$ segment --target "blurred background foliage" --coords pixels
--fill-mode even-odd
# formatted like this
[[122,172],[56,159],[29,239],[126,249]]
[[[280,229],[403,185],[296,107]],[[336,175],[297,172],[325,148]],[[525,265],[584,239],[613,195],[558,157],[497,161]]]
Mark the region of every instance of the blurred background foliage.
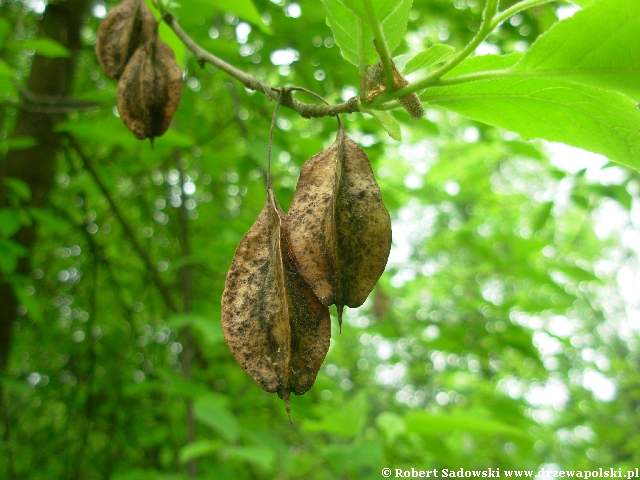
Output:
[[[0,479],[281,479],[380,478],[380,468],[447,468],[560,469],[628,468],[640,465],[640,380],[638,350],[638,172],[600,162],[588,169],[569,157],[550,162],[551,148],[428,106],[427,118],[413,123],[403,111],[393,112],[403,126],[403,142],[391,141],[371,117],[353,113],[345,118],[346,130],[367,151],[394,223],[394,245],[386,273],[363,307],[349,310],[341,336],[335,318],[330,350],[311,392],[291,400],[293,425],[289,424],[282,401],[260,389],[232,358],[220,328],[220,301],[226,273],[239,240],[255,220],[264,202],[268,128],[273,107],[261,93],[251,92],[210,65],[201,68],[164,24],[159,31],[184,65],[185,90],[172,129],[154,144],[136,141],[116,116],[116,82],[103,76],[93,53],[98,23],[115,2],[69,0],[60,2],[1,0],[0,5],[0,141],[3,200],[0,216],[0,271],[19,301],[4,352],[8,357],[1,376]],[[357,95],[357,68],[343,61],[327,27],[322,2],[185,0],[177,10],[182,27],[207,50],[274,86],[299,84],[335,102]],[[274,137],[273,183],[282,207],[289,205],[303,161],[332,143],[337,127],[333,118],[308,120],[281,108]],[[460,49],[480,26],[481,0],[414,0],[406,39],[393,55],[413,54],[439,41]],[[31,68],[39,58],[54,62],[70,54],[59,44],[40,40],[47,17],[56,8],[83,9],[71,91],[63,98],[29,96],[36,87]],[[55,154],[51,188],[38,204],[33,198],[34,184],[9,176],[3,165],[46,145],[43,139],[16,131],[24,111],[50,122]],[[479,47],[486,53],[522,51],[572,7],[565,3],[549,3],[513,17]],[[12,236],[36,226],[37,238],[25,247]]]

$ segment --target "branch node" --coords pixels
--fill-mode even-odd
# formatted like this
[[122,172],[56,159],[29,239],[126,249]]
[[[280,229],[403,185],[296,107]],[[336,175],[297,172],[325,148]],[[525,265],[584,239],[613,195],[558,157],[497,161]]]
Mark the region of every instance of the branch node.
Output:
[[285,89],[284,93],[287,98],[283,99],[282,105],[292,109],[301,114],[304,118],[330,116],[334,116],[343,113],[350,113],[358,110],[357,104],[343,102],[326,107],[322,106],[316,106],[298,101],[290,97],[290,93],[286,87],[276,88],[265,83],[253,76],[239,69],[207,51],[199,45],[185,32],[171,13],[165,12],[163,19],[183,43],[196,57],[198,64],[209,63],[241,82],[246,88],[264,93],[269,100],[276,100],[281,89]]
[[350,98],[347,102],[348,108],[349,106],[348,111],[347,113],[351,113],[355,111],[359,111],[359,105],[360,101],[359,97],[355,96]]

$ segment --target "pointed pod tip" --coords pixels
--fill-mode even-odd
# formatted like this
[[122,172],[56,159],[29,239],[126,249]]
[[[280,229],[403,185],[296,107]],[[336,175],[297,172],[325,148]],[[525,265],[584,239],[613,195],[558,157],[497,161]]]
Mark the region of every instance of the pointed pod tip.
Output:
[[290,423],[293,425],[290,413],[290,399],[289,392],[284,392],[281,396],[285,404],[285,406]]
[[343,309],[345,307],[342,305],[336,305],[337,309],[339,326],[339,332],[341,333]]

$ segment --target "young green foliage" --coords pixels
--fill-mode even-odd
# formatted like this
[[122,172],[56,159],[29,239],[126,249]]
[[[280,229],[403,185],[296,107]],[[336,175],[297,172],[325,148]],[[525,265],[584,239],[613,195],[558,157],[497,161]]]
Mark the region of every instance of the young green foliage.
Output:
[[581,11],[576,12],[574,16],[558,23],[547,32],[538,38],[511,73],[517,75],[552,80],[560,79],[592,86],[601,89],[614,90],[624,94],[635,100],[640,100],[640,37],[640,2],[635,1],[621,2],[613,0],[600,1]]
[[427,68],[433,65],[451,60],[455,55],[455,50],[453,47],[443,44],[436,44],[431,46],[426,50],[419,53],[414,57],[408,61],[402,73],[406,75],[422,69]]
[[605,155],[613,160],[636,169],[640,168],[640,115],[635,102],[620,93],[560,79],[515,76],[510,76],[508,71],[497,72],[491,69],[491,63],[494,59],[498,65],[504,65],[504,58],[487,56],[480,59],[470,58],[457,67],[466,73],[477,65],[479,80],[430,89],[422,98],[434,105],[438,105],[475,120],[516,132],[526,139],[537,138],[560,142]]
[[[323,0],[327,17],[327,22],[332,31],[335,42],[339,46],[344,59],[357,66],[359,59],[358,40],[356,35],[358,19],[363,23],[364,62],[369,65],[379,58],[373,42],[374,37],[362,0]],[[407,26],[412,0],[371,0],[384,34],[389,50],[393,51],[403,39]]]

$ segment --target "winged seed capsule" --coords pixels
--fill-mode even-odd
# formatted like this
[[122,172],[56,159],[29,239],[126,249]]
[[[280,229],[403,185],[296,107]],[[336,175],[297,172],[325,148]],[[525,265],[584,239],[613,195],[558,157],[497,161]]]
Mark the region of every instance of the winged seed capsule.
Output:
[[289,414],[289,394],[302,395],[311,388],[329,347],[331,331],[331,322],[328,308],[321,303],[305,280],[300,276],[290,255],[291,245],[288,233],[287,218],[276,201],[273,191],[269,188],[266,203],[257,220],[238,245],[226,281],[222,301],[222,325],[225,338],[233,355],[244,370],[267,392],[276,392],[284,401]]
[[182,70],[176,61],[173,50],[156,35],[153,40],[139,47],[129,61],[118,83],[118,92],[117,101],[118,111],[125,124],[138,139],[150,138],[152,143],[154,138],[162,135],[167,129],[178,107],[182,91]]
[[342,322],[342,310],[344,306],[355,307],[362,305],[385,269],[391,247],[391,222],[368,158],[362,149],[346,135],[341,123],[333,146],[310,158],[303,166],[289,212],[289,223],[293,256],[300,272],[324,305],[336,304],[338,311],[338,316],[340,327]]
[[98,60],[103,70],[108,77],[119,78],[122,74],[128,62],[138,47],[149,41],[153,36],[157,25],[153,15],[143,0],[124,0],[112,9],[100,24],[98,30],[95,51]]

